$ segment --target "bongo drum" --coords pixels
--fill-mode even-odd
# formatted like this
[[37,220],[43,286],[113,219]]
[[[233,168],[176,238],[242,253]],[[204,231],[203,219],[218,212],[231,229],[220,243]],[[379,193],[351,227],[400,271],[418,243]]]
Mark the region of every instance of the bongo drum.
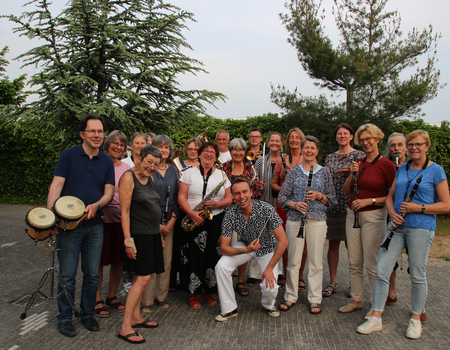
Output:
[[37,241],[41,241],[44,240],[50,236],[53,230],[56,225],[56,217],[54,213],[50,210],[46,208],[32,208],[27,214],[25,220],[27,226],[26,230],[30,238],[31,238]]
[[58,220],[58,226],[65,231],[68,230],[72,230],[76,229],[87,214],[84,212],[85,208],[84,204],[81,200],[76,197],[72,196],[64,196],[57,199],[54,204],[54,210],[57,216]]

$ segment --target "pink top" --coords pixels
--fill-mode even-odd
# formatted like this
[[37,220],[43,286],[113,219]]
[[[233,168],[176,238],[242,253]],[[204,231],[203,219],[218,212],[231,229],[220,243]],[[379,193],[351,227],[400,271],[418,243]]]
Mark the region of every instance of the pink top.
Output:
[[119,200],[119,181],[122,175],[126,170],[131,169],[130,165],[129,165],[122,161],[119,166],[114,166],[115,174],[115,182],[114,193],[112,201],[106,206],[102,210],[104,214],[104,223],[114,223],[121,222],[121,210]]

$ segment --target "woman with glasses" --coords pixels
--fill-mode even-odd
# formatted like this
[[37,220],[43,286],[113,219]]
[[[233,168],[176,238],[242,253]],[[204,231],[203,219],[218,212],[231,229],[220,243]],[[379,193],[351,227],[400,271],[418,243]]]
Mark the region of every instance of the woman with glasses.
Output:
[[127,164],[131,166],[129,167],[134,167],[137,160],[138,161],[139,160],[140,152],[141,149],[147,145],[147,140],[144,134],[139,132],[135,132],[132,137],[130,143],[132,152],[131,157],[124,158],[122,161]]
[[[372,316],[368,317],[366,322],[357,328],[358,333],[366,334],[382,330],[382,323],[381,319],[389,289],[389,278],[394,265],[406,246],[408,247],[410,276],[412,285],[411,294],[412,315],[410,319],[406,333],[406,337],[413,339],[420,338],[422,331],[420,316],[424,308],[427,296],[427,290],[426,267],[429,251],[434,239],[436,227],[436,215],[449,212],[450,203],[448,182],[444,171],[441,166],[428,159],[427,153],[431,145],[430,137],[426,131],[416,130],[409,134],[406,139],[406,143],[410,160],[399,168],[386,201],[386,207],[389,213],[390,219],[386,237],[392,229],[397,228],[386,251],[380,248],[373,289]],[[413,188],[417,188],[411,202],[405,200],[410,194]],[[417,180],[422,177],[420,182],[417,186]]]
[[122,175],[126,170],[131,169],[129,165],[119,160],[127,145],[127,139],[124,133],[118,130],[114,130],[109,134],[104,143],[103,149],[108,156],[110,156],[114,163],[115,179],[114,195],[112,201],[102,209],[104,214],[103,235],[103,246],[99,270],[99,283],[95,305],[95,312],[98,317],[109,317],[109,313],[105,306],[102,295],[103,269],[104,266],[111,265],[109,276],[108,292],[106,300],[106,305],[118,312],[124,312],[124,305],[118,301],[116,295],[122,276],[122,269],[125,252],[124,239],[121,223],[121,212],[119,200],[119,181]]
[[179,216],[180,218],[180,211],[177,203],[178,191],[178,174],[176,169],[168,163],[172,157],[173,145],[171,138],[165,135],[158,135],[153,138],[152,144],[158,148],[162,155],[161,162],[157,168],[157,170],[152,177],[156,191],[160,198],[159,204],[161,211],[160,229],[165,241],[165,246],[163,250],[165,271],[162,274],[153,274],[150,282],[144,292],[142,300],[142,312],[150,312],[149,306],[156,304],[160,308],[167,309],[170,305],[165,301],[168,295],[172,257],[173,240],[174,226]]
[[[296,127],[290,130],[286,138],[286,154],[278,160],[275,166],[271,183],[271,187],[276,194],[278,194],[284,183],[286,177],[291,168],[300,164],[303,162],[303,158],[301,150],[301,142],[304,137],[304,133],[298,128]],[[299,272],[298,291],[301,292],[306,292],[306,287],[303,274],[307,258],[307,246],[305,243]],[[286,282],[286,272],[288,257],[287,249],[283,255],[282,261],[283,263],[283,275],[279,275],[279,285],[280,289],[284,289]],[[283,222],[283,227],[286,231],[286,220],[287,222],[286,214],[287,210],[283,209],[277,199],[276,206],[276,210]]]
[[150,145],[140,149],[140,158],[137,165],[123,174],[119,183],[119,197],[120,201],[125,250],[126,255],[124,260],[123,271],[135,275],[133,283],[128,293],[126,302],[123,322],[118,337],[123,340],[135,344],[142,343],[146,340],[132,328],[154,328],[159,324],[142,318],[140,308],[143,293],[151,278],[151,274],[164,272],[164,264],[163,253],[164,241],[159,225],[161,214],[159,203],[160,199],[156,191],[151,177],[155,172],[162,158],[161,153],[157,147]]
[[[242,178],[250,182],[251,184],[252,199],[261,199],[264,187],[264,183],[259,180],[258,172],[251,162],[247,160],[245,156],[246,152],[246,141],[240,138],[235,138],[230,142],[228,146],[232,159],[223,164],[223,168],[231,184],[236,178]],[[244,277],[247,263],[238,267],[238,279],[236,287],[236,291],[242,296],[249,296],[249,291],[244,285]],[[233,233],[231,244],[234,245],[237,241],[237,234]],[[250,281],[247,282],[251,284],[255,276],[250,276]],[[260,135],[259,132],[253,132],[252,130],[251,134],[254,133]]]
[[201,146],[202,145],[202,141],[194,137],[188,139],[185,144],[183,148],[184,154],[186,154],[188,159],[183,161],[181,161],[183,168],[190,166],[189,165],[194,168],[194,167],[198,167],[199,163],[199,155],[198,150]]
[[[217,302],[210,294],[217,294],[217,283],[215,273],[215,266],[220,257],[219,243],[221,232],[221,227],[224,214],[223,209],[231,204],[231,198],[230,183],[222,171],[214,167],[219,155],[217,144],[210,142],[204,142],[198,151],[200,163],[197,167],[184,171],[179,181],[178,203],[181,208],[188,216],[195,226],[191,231],[182,232],[181,239],[181,270],[180,277],[181,289],[189,293],[188,301],[190,306],[195,309],[202,308],[196,294],[203,294],[203,298],[209,306],[217,306]],[[205,210],[197,211],[192,210],[202,202],[202,207],[211,211],[213,216],[212,220],[204,219],[201,215]]]
[[[364,151],[366,157],[358,162],[352,161],[349,175],[343,186],[343,195],[350,195],[349,208],[347,212],[346,231],[349,262],[349,269],[352,292],[352,302],[340,308],[338,312],[345,313],[362,310],[364,275],[364,268],[369,278],[369,290],[372,295],[373,281],[375,275],[378,253],[387,225],[387,215],[385,207],[386,195],[395,177],[395,167],[393,163],[382,156],[378,149],[384,137],[383,132],[376,126],[372,124],[364,124],[356,132],[356,141]],[[356,200],[354,191],[356,185],[353,180],[354,172],[357,179],[358,198]],[[354,228],[356,219],[359,221],[359,228]]]

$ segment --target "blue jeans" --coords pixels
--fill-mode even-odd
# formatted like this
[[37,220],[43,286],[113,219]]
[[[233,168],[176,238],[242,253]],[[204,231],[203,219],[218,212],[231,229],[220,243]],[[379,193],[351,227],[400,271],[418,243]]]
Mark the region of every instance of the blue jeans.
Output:
[[[94,315],[95,311],[96,292],[98,288],[99,278],[98,272],[100,263],[103,241],[103,224],[88,226],[82,226],[70,231],[64,233],[60,229],[57,238],[58,257],[60,268],[60,273],[68,292],[75,302],[75,287],[79,258],[81,252],[81,269],[83,273],[83,277],[80,306],[80,315],[82,319]],[[63,292],[57,299],[59,311],[58,322],[69,320],[72,318],[73,311],[67,298]],[[62,292],[62,288],[58,285],[58,294]]]
[[[374,283],[372,306],[373,310],[382,312],[388,295],[389,283],[390,276],[393,270],[396,261],[403,251],[406,245],[408,248],[410,277],[412,284],[411,299],[412,297],[412,312],[415,314],[420,314],[424,311],[427,295],[426,265],[430,248],[434,240],[435,232],[430,230],[405,226],[399,226],[391,240],[388,252],[380,248]],[[392,228],[390,223],[388,227],[388,233]]]

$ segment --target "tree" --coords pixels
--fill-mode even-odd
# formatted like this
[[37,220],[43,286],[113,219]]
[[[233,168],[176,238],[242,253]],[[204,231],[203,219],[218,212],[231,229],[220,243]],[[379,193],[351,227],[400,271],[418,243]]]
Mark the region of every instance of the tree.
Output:
[[[395,119],[402,116],[415,117],[420,111],[420,106],[437,95],[437,91],[444,86],[439,83],[439,71],[434,68],[437,43],[441,35],[433,33],[432,25],[420,32],[415,27],[404,39],[400,30],[400,16],[397,11],[389,12],[383,11],[388,0],[334,0],[333,13],[341,38],[337,47],[333,48],[331,39],[325,35],[323,23],[324,11],[319,15],[321,1],[316,5],[313,0],[290,0],[285,4],[290,14],[279,14],[290,35],[288,42],[298,50],[298,58],[308,75],[317,81],[316,85],[334,92],[344,92],[347,100],[343,103],[328,102],[325,104],[335,112],[334,116],[319,120],[325,124],[330,123],[335,125],[344,121],[355,127],[367,122],[371,122],[381,127],[387,126]],[[295,91],[291,93],[282,86],[272,87],[272,101],[287,112],[302,118],[300,112],[308,99]],[[428,53],[432,55],[428,57],[425,67],[418,69],[418,57]],[[407,78],[402,80],[406,68],[416,67],[416,72]],[[327,100],[324,95],[317,100]]]
[[8,76],[5,76],[6,69],[5,67],[10,63],[4,58],[9,51],[8,46],[5,46],[0,52],[0,105],[19,105],[25,101],[26,95],[23,91],[24,86],[25,88],[26,73],[17,78],[10,81]]
[[163,131],[169,122],[206,111],[202,103],[213,103],[226,98],[222,94],[205,90],[182,90],[177,87],[177,74],[205,72],[200,61],[190,58],[180,51],[191,48],[180,31],[186,28],[185,21],[195,21],[193,14],[160,0],[71,0],[59,15],[53,15],[50,10],[50,0],[34,0],[26,5],[35,7],[31,12],[24,12],[19,17],[12,15],[4,16],[18,25],[13,31],[31,39],[39,39],[42,44],[19,56],[25,62],[24,66],[34,65],[41,71],[31,77],[31,85],[37,87],[38,99],[8,114],[10,121],[26,118],[39,118],[41,123],[34,123],[49,135],[57,136],[60,147],[64,147],[78,138],[76,128],[80,119],[92,112],[105,116],[110,129],[117,128],[129,134],[137,130]]

